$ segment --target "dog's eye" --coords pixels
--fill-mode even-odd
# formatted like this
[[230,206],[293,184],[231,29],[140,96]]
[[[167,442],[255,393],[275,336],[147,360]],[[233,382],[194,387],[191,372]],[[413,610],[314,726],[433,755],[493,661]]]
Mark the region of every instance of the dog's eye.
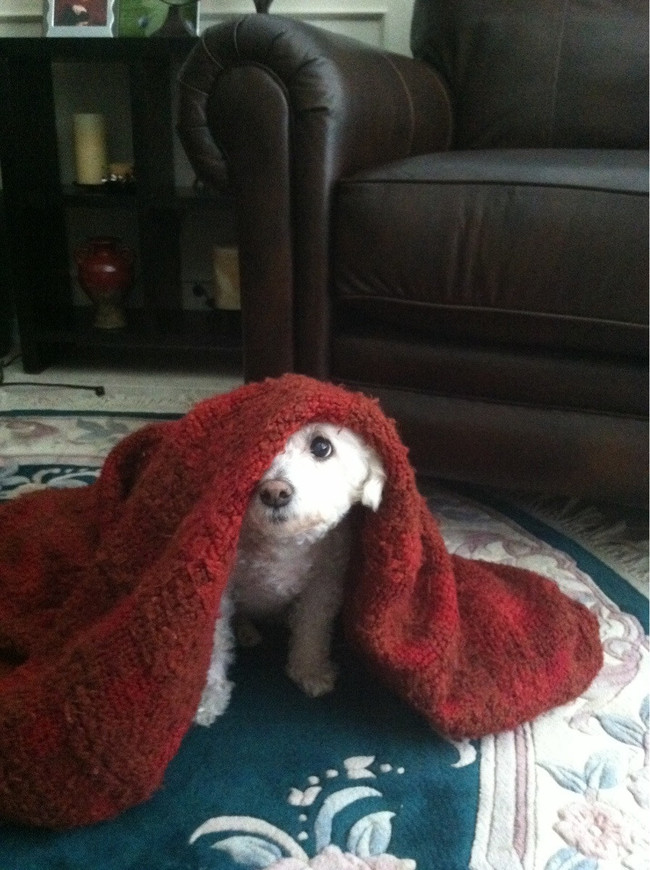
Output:
[[333,446],[329,440],[321,436],[317,436],[312,441],[310,445],[310,453],[316,458],[322,460],[327,458],[333,453]]

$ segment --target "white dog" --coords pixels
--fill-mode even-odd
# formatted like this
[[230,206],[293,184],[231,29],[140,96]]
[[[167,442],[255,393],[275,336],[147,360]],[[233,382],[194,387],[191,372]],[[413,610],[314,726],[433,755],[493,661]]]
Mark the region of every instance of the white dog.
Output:
[[378,455],[350,430],[325,423],[308,425],[289,438],[283,451],[277,455],[257,486],[243,520],[235,565],[220,605],[220,615],[215,627],[213,650],[207,678],[195,721],[207,727],[227,709],[233,685],[226,675],[233,658],[234,634],[243,646],[258,643],[261,638],[251,620],[288,617],[290,636],[287,675],[313,698],[333,690],[337,670],[330,657],[332,630],[341,605],[350,549],[351,531],[348,512],[357,502],[376,510],[380,505],[385,475]]

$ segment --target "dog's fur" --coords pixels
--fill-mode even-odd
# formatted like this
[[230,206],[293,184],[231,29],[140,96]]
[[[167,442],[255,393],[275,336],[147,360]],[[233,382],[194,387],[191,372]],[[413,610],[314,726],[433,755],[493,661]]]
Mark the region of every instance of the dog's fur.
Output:
[[252,621],[286,616],[291,629],[287,673],[308,695],[316,697],[332,690],[337,672],[330,655],[333,624],[341,606],[350,547],[351,530],[348,512],[357,502],[376,510],[380,504],[385,476],[379,456],[351,431],[328,423],[311,424],[291,436],[257,486],[243,520],[235,566],[220,604],[220,614],[215,627],[213,649],[207,679],[195,720],[206,727],[227,709],[233,685],[226,676],[234,654],[234,634],[242,645],[253,645],[261,639]]

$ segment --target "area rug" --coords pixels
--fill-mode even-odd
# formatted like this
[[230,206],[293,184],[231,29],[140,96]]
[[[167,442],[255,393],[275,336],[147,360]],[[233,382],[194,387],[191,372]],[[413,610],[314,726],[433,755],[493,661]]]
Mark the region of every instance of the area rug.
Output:
[[[585,696],[513,731],[474,741],[451,742],[434,735],[418,716],[376,684],[342,646],[338,650],[342,676],[334,694],[315,700],[304,697],[284,675],[282,646],[272,637],[260,648],[240,652],[235,670],[236,687],[230,709],[209,729],[192,727],[167,772],[163,788],[147,803],[94,827],[56,833],[0,824],[0,869],[5,870],[82,870],[182,870],[252,868],[339,870],[418,868],[422,870],[639,870],[650,867],[647,823],[649,784],[647,600],[616,570],[579,542],[516,504],[485,493],[425,487],[450,552],[530,568],[554,579],[567,594],[586,604],[600,619],[607,664]],[[95,478],[105,454],[119,439],[152,420],[152,415],[84,413],[22,413],[0,416],[0,496],[5,499],[41,487],[84,486]]]

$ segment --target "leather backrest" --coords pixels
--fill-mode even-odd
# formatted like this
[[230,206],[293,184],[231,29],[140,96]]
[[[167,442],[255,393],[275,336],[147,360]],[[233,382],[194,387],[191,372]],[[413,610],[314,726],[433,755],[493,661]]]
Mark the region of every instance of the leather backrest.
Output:
[[648,134],[648,0],[444,0],[415,0],[411,37],[413,55],[433,65],[446,78],[453,99],[456,127],[455,147],[647,148]]

